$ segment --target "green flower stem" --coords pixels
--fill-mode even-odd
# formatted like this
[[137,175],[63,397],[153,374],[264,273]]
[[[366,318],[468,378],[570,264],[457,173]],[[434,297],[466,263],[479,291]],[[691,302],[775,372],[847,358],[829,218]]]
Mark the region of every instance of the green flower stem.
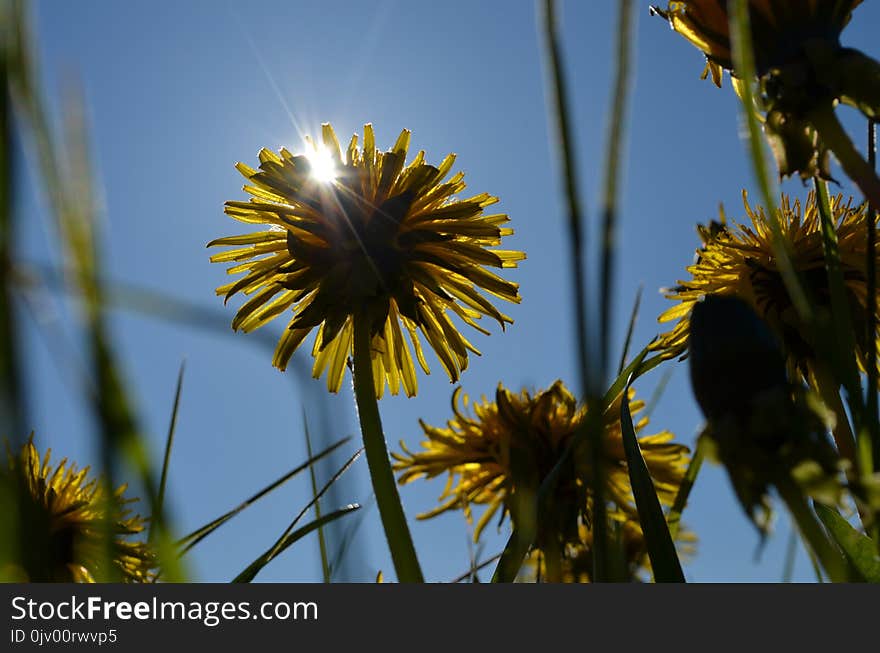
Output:
[[354,356],[353,385],[366,455],[373,488],[398,580],[403,583],[422,583],[424,580],[400,500],[392,470],[382,428],[375,390],[371,358],[371,337],[369,320],[360,316],[354,316]]
[[819,561],[829,578],[833,582],[847,582],[849,577],[842,557],[828,539],[821,525],[809,506],[801,490],[787,474],[781,476],[775,483],[778,492],[788,508],[792,517],[797,525],[803,539]]
[[834,153],[845,172],[859,188],[870,203],[875,206],[880,206],[880,179],[875,172],[857,150],[840,123],[830,103],[825,103],[808,114],[808,119],[817,131],[822,143]]

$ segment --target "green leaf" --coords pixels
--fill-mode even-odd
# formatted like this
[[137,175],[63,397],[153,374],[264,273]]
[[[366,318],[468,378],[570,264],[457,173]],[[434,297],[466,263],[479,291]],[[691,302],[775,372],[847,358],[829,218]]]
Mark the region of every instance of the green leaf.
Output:
[[877,545],[865,535],[857,530],[836,511],[819,503],[815,503],[814,508],[819,518],[824,526],[852,566],[866,581],[873,583],[880,583],[880,558],[877,554]]
[[[686,582],[684,577],[673,541],[650,475],[640,450],[633,423],[627,394],[625,391],[621,401],[621,426],[624,447],[627,459],[631,484],[654,575],[655,582]],[[630,387],[627,383],[626,390]]]

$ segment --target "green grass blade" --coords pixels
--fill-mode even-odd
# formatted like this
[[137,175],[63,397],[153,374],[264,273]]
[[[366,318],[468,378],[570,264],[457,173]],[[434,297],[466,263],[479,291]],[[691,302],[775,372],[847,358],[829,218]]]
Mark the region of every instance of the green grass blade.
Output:
[[655,582],[686,582],[673,541],[650,475],[640,450],[633,423],[627,395],[625,391],[621,401],[621,425],[623,442],[627,460],[631,484],[654,576]]
[[814,507],[820,520],[851,565],[865,581],[873,583],[880,583],[880,557],[878,557],[876,544],[862,533],[857,530],[838,513],[829,507],[816,503]]
[[263,554],[231,581],[235,583],[250,583],[265,566],[281,553],[295,543],[315,530],[332,522],[339,518],[358,510],[360,506],[356,504],[352,504],[343,508],[327,514],[292,532],[285,534],[277,544]]
[[501,558],[502,554],[501,552],[479,563],[472,564],[469,570],[448,582],[451,584],[456,584],[468,579],[472,579],[476,578],[476,573],[487,567]]
[[[359,448],[331,478],[322,488],[300,511],[273,545],[242,572],[233,582],[250,582],[261,569],[284,550],[300,538],[328,522],[320,518],[315,519],[311,524],[296,531],[294,529],[300,520],[314,505],[320,498],[353,464],[364,451]],[[345,514],[346,508],[330,515],[343,516],[339,513]]]
[[182,547],[181,555],[187,552],[199,542],[254,503],[270,493],[310,466],[328,455],[351,439],[347,437],[335,443],[286,473],[253,495],[231,510],[190,533],[178,541],[178,545]]
[[670,536],[674,541],[680,528],[681,515],[686,506],[691,491],[695,483],[704,459],[707,445],[705,438],[702,434],[697,440],[695,451],[692,456],[676,497],[666,518]]
[[[331,579],[331,575],[323,526],[317,528],[323,579],[325,583],[330,583]],[[310,465],[309,470],[310,480],[314,504],[316,520],[320,520],[321,516],[320,502],[318,498],[318,494],[317,481],[315,471],[315,465]],[[307,453],[310,459],[313,455],[310,434],[305,409],[302,413],[304,433],[307,446]]]
[[641,285],[637,291],[636,296],[630,316],[626,335],[617,370],[617,374],[620,375],[626,365],[626,360],[628,359],[629,353],[631,347],[633,334],[638,317],[644,287]]
[[[185,363],[181,363],[177,380],[174,399],[166,441],[160,478],[157,500],[158,514],[163,514],[165,493],[167,484],[167,479],[171,456],[178,413],[185,367]],[[157,521],[151,520],[148,540],[152,540]]]

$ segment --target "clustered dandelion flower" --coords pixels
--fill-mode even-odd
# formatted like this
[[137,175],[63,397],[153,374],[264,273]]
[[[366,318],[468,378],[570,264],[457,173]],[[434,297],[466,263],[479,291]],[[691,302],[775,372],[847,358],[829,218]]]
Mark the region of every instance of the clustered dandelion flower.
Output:
[[499,200],[485,192],[462,200],[457,197],[466,187],[461,171],[448,178],[456,157],[451,153],[436,167],[427,163],[422,150],[406,165],[411,132],[403,130],[390,151],[377,151],[372,125],[365,125],[362,149],[355,134],[343,154],[331,125],[323,125],[322,147],[309,142],[311,154],[294,155],[284,148],[277,154],[263,148],[258,171],[240,162],[236,167],[249,182],[244,188],[252,196],[250,201],[228,201],[224,211],[237,221],[264,226],[263,231],[213,240],[208,246],[236,246],[211,257],[211,261],[235,263],[227,272],[245,276],[216,290],[227,299],[241,292],[251,296],[240,308],[231,325],[248,333],[289,310],[293,314],[276,348],[273,364],[282,370],[313,328],[318,330],[312,350],[315,379],[326,373],[329,390],[338,392],[352,347],[355,321],[368,321],[371,336],[372,362],[377,397],[387,384],[393,395],[402,387],[408,397],[417,393],[417,377],[412,353],[425,373],[429,371],[417,331],[428,341],[453,383],[468,364],[468,353],[480,354],[450,319],[450,312],[480,332],[489,333],[477,320],[487,315],[503,327],[513,320],[496,308],[480,291],[509,302],[519,303],[518,286],[486,268],[513,268],[526,257],[522,252],[492,249],[513,233],[506,214],[486,214],[484,210]]
[[[500,511],[500,520],[509,514],[515,519],[517,494],[535,494],[541,483],[560,460],[586,417],[586,411],[560,380],[547,389],[533,394],[525,390],[515,394],[499,384],[493,402],[485,398],[472,404],[473,417],[465,413],[470,400],[458,389],[453,396],[453,417],[444,428],[421,423],[426,438],[421,451],[413,453],[401,443],[403,454],[392,454],[401,485],[419,478],[431,478],[447,474],[449,479],[436,508],[418,517],[426,519],[450,510],[463,509],[470,517],[470,505],[475,504],[488,506],[475,527],[474,538],[478,539],[489,520]],[[564,541],[578,541],[579,525],[589,519],[590,493],[589,486],[590,470],[585,467],[584,456],[575,454],[559,477],[553,497],[554,514],[539,516],[538,535],[539,544],[543,533],[560,534]],[[671,505],[680,485],[688,459],[686,447],[672,442],[674,434],[664,431],[657,434],[640,436],[639,443],[660,500],[664,505]],[[619,421],[621,395],[607,407],[604,415],[605,477],[608,496],[620,512],[636,516]],[[631,409],[635,414],[645,406],[642,401],[632,401]],[[636,428],[640,431],[648,424],[647,417],[637,420]]]
[[[802,56],[804,42],[822,40],[837,47],[840,34],[849,21],[853,10],[860,4],[862,0],[750,0],[749,4],[756,72],[760,77],[772,67],[782,65],[795,58]],[[722,70],[733,70],[731,48],[730,19],[726,0],[688,0],[669,2],[665,11],[652,6],[653,11],[663,16],[674,30],[703,52],[707,61],[702,77],[711,76],[716,85],[721,86]]]
[[[147,543],[129,539],[144,530],[145,519],[137,515],[132,515],[128,505],[138,499],[125,497],[126,485],[121,485],[109,496],[98,478],[89,478],[89,467],[79,469],[65,458],[53,467],[50,462],[51,448],[41,458],[31,436],[16,457],[10,452],[7,470],[9,478],[18,486],[17,519],[23,545],[19,553],[21,570],[30,582],[89,582],[118,578],[125,582],[150,582],[158,563]],[[108,559],[115,569],[106,569]]]
[[[666,292],[666,297],[677,303],[658,318],[661,323],[677,321],[672,330],[662,335],[652,346],[670,357],[680,356],[687,348],[690,313],[696,303],[708,295],[733,295],[745,300],[773,332],[783,346],[789,368],[810,380],[815,373],[815,345],[810,342],[809,331],[801,322],[785,288],[774,254],[769,218],[762,207],[751,208],[744,191],[743,200],[750,224],[715,225],[701,230],[702,246],[697,252],[697,261],[687,269],[692,277]],[[865,369],[867,353],[867,317],[866,234],[869,217],[867,206],[844,201],[841,194],[832,199],[832,213],[837,235],[840,262],[855,328],[856,354],[859,364]],[[830,311],[830,292],[825,264],[820,217],[815,195],[811,191],[803,207],[799,200],[793,202],[783,193],[777,217],[794,266],[819,310]]]

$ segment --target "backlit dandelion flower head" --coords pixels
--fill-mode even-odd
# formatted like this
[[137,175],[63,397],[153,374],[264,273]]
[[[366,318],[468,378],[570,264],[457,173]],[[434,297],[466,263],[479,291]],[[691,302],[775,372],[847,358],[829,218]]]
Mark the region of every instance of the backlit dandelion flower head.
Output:
[[[815,359],[814,347],[808,340],[808,331],[800,321],[787,293],[773,252],[771,228],[763,207],[751,208],[745,192],[742,196],[749,224],[730,224],[700,231],[703,245],[697,252],[696,262],[686,269],[692,277],[666,292],[666,298],[678,302],[658,317],[660,323],[677,322],[672,330],[662,335],[652,346],[670,358],[686,353],[691,310],[697,302],[708,295],[733,295],[745,300],[774,333],[784,350],[790,370],[795,371],[809,380]],[[868,212],[867,205],[854,205],[852,198],[847,202],[839,195],[832,199],[832,212],[837,234],[840,262],[851,308],[859,364],[865,369],[867,346],[866,330],[867,280],[865,267]],[[820,310],[830,311],[831,303],[824,257],[820,217],[815,195],[811,191],[803,207],[798,199],[794,203],[783,193],[779,215],[780,225],[795,268]]]
[[338,392],[353,345],[354,321],[365,320],[369,323],[376,394],[381,397],[386,383],[393,395],[402,387],[408,397],[417,394],[415,358],[425,373],[429,372],[417,331],[427,340],[453,383],[468,364],[468,352],[480,354],[450,319],[450,312],[481,333],[490,333],[477,321],[486,315],[503,326],[513,322],[479,291],[510,302],[519,303],[518,286],[486,268],[513,268],[526,257],[522,252],[493,249],[514,231],[506,226],[508,215],[483,212],[499,200],[485,192],[462,200],[457,197],[466,187],[462,171],[449,176],[456,157],[451,153],[436,167],[427,163],[422,150],[406,165],[411,132],[403,130],[390,151],[377,151],[372,125],[365,125],[362,149],[355,134],[343,153],[331,125],[324,124],[321,146],[308,141],[310,153],[295,155],[282,148],[278,154],[263,148],[259,154],[259,170],[240,163],[236,167],[249,182],[243,188],[252,196],[250,201],[228,201],[224,212],[240,222],[264,226],[263,231],[213,240],[208,246],[235,246],[210,260],[235,264],[227,272],[244,276],[216,290],[227,299],[241,292],[250,296],[233,319],[232,328],[250,332],[289,310],[293,315],[276,348],[273,364],[282,370],[311,331],[318,328],[313,347],[315,379],[326,373],[329,391]]
[[[810,41],[823,40],[837,47],[840,34],[849,21],[853,10],[860,4],[862,0],[749,0],[750,16],[756,71],[759,77],[772,67],[785,64],[790,59],[802,56],[803,44]],[[721,86],[722,70],[733,70],[727,0],[688,0],[669,2],[665,11],[652,6],[653,11],[663,16],[674,30],[703,52],[708,60],[702,78],[710,75],[716,85]]]
[[[401,443],[403,454],[392,453],[401,485],[422,477],[431,478],[448,473],[448,480],[437,508],[418,516],[423,519],[461,508],[470,519],[471,504],[488,506],[475,527],[474,538],[478,539],[486,524],[500,511],[499,522],[509,514],[515,517],[516,493],[535,493],[543,481],[560,460],[586,417],[586,411],[560,380],[547,389],[533,394],[525,390],[514,394],[499,384],[494,401],[484,399],[473,403],[458,388],[453,396],[453,417],[444,428],[420,423],[427,439],[422,442],[423,451],[412,453]],[[590,507],[589,470],[583,467],[584,457],[578,454],[569,457],[556,485],[553,497],[554,515],[542,515],[543,523],[538,525],[539,541],[542,532],[560,533],[567,542],[577,538],[578,529]],[[681,482],[687,462],[687,448],[672,442],[673,434],[665,432],[639,437],[641,449],[661,501],[667,505],[671,504]],[[604,412],[605,453],[604,466],[608,498],[620,509],[635,514],[619,419],[620,396]],[[632,401],[631,410],[635,413],[643,408],[644,402]],[[638,432],[647,425],[647,417],[636,422]],[[464,411],[470,404],[472,416]]]
[[[109,497],[99,478],[89,478],[89,467],[79,469],[65,458],[53,467],[50,462],[51,448],[41,458],[31,436],[17,456],[10,452],[7,473],[19,486],[18,512],[17,517],[25,545],[19,553],[24,574],[31,582],[92,582],[108,579],[118,579],[124,582],[150,582],[155,576],[157,561],[148,544],[128,539],[144,530],[145,519],[132,513],[127,505],[138,500],[124,497],[126,485],[119,486]],[[105,568],[108,558],[114,569]]]

